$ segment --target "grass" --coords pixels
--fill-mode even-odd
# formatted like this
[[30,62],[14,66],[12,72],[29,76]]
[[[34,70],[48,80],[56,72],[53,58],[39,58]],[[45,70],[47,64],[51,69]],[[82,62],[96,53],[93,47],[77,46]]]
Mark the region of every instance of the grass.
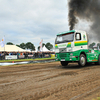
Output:
[[30,61],[41,60],[45,60],[54,59],[56,58],[38,58],[34,59],[20,59],[8,60],[0,60],[0,62],[13,62],[11,61],[17,62],[26,61]]

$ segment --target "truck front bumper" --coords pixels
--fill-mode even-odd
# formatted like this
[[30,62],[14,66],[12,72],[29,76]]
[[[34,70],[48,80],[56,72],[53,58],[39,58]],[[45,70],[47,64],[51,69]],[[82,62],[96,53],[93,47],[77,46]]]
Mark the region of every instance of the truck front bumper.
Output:
[[68,53],[56,53],[55,56],[55,60],[58,61],[70,61],[68,62],[73,61],[78,61],[79,59],[78,55],[76,53],[72,52]]

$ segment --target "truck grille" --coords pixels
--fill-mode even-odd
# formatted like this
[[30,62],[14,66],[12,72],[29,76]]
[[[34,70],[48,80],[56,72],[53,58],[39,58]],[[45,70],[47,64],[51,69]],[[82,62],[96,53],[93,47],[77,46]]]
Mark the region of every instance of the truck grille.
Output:
[[61,53],[59,54],[60,58],[64,58],[67,57],[67,53]]

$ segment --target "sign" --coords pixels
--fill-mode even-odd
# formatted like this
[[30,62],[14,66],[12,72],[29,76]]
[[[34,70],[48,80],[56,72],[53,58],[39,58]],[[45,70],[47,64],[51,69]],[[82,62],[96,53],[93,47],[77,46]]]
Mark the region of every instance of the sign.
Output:
[[17,55],[8,55],[10,56],[5,56],[5,59],[17,59]]
[[21,58],[19,59],[24,58],[25,58],[25,55],[19,55],[18,58]]
[[28,57],[33,57],[33,55],[28,55]]

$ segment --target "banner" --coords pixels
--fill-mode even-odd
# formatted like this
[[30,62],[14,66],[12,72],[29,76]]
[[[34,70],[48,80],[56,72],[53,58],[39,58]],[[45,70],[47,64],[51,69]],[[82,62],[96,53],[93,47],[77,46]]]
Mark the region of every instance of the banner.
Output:
[[11,55],[9,56],[5,56],[5,59],[17,59],[17,55]]
[[18,58],[21,59],[25,58],[25,55],[19,55]]

